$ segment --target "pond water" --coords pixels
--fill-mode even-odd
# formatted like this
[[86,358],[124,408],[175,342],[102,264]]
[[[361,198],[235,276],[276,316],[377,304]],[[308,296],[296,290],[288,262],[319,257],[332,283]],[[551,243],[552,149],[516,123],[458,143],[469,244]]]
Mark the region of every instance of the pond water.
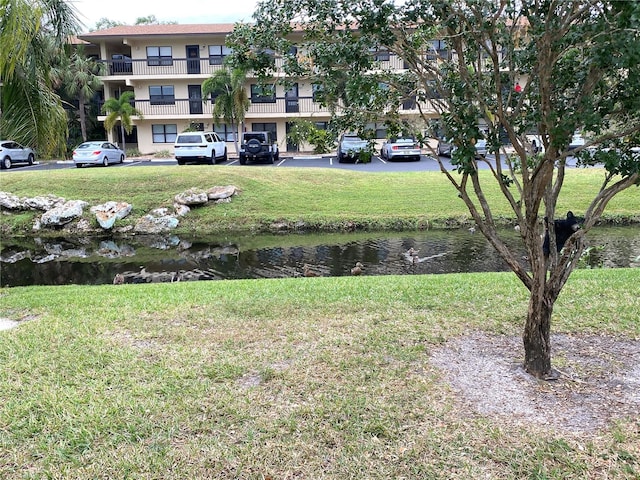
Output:
[[[316,275],[327,276],[349,275],[356,262],[362,262],[362,275],[419,274],[434,274],[460,272],[507,271],[507,267],[480,233],[464,229],[393,233],[380,233],[274,235],[191,239],[175,236],[151,236],[117,239],[83,238],[69,239],[21,239],[3,242],[0,253],[1,287],[37,285],[92,284],[112,283],[116,275],[120,274],[124,283],[133,283],[257,278],[276,278],[304,276],[305,267]],[[588,244],[592,247],[584,258],[583,266],[612,268],[640,267],[640,227],[598,227],[587,235]],[[512,230],[502,232],[525,264],[526,260],[518,233]],[[408,254],[414,248],[415,255]]]

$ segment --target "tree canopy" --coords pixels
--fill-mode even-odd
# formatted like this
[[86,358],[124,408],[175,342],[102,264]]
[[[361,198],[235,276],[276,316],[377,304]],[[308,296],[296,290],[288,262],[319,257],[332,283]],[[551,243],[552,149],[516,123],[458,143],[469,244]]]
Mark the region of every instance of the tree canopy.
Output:
[[[272,0],[260,2],[254,16],[256,24],[239,26],[230,40],[236,65],[252,69],[266,78],[284,72],[284,81],[307,81],[316,85],[321,99],[333,111],[332,128],[366,131],[373,122],[385,123],[389,133],[410,129],[426,142],[429,136],[444,135],[457,147],[452,156],[453,171],[440,162],[441,170],[458,192],[480,230],[531,293],[524,333],[525,369],[541,378],[552,375],[550,352],[550,322],[553,305],[584,250],[584,237],[601,217],[608,202],[620,191],[640,183],[640,155],[631,149],[640,143],[640,3],[592,0],[566,2],[557,0],[522,2],[518,0],[407,0],[401,3],[390,0]],[[603,166],[603,183],[586,212],[575,212],[582,221],[582,228],[571,236],[560,253],[555,247],[556,206],[567,171],[567,158],[577,156],[579,164]],[[508,202],[528,254],[526,265],[504,243],[484,193],[489,184],[497,185]],[[489,155],[477,159],[475,148],[477,139],[486,139]],[[584,134],[587,142],[573,151],[568,148],[576,131]],[[535,154],[532,148],[532,137],[544,146],[541,154]],[[486,164],[491,176],[478,174],[480,161]],[[545,249],[543,234],[546,226],[552,248]],[[402,109],[408,102],[417,113],[409,116]]]
[[65,55],[64,48],[70,36],[77,32],[79,23],[72,5],[62,0],[41,0],[37,1],[5,0],[0,7],[0,49],[3,53],[0,57],[0,135],[36,148],[40,156],[48,156],[65,151],[67,128],[67,118],[58,95],[54,92],[51,74],[51,66],[56,58]]

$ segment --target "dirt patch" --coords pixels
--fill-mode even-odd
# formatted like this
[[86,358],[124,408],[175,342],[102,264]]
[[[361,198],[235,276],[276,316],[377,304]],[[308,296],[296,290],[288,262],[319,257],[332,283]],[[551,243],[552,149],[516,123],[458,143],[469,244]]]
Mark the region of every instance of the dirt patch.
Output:
[[552,335],[552,365],[561,372],[560,379],[553,381],[538,380],[524,372],[521,364],[523,353],[522,340],[517,336],[492,336],[479,333],[449,341],[432,353],[431,363],[445,373],[445,378],[458,397],[459,406],[471,415],[477,414],[498,419],[501,423],[520,424],[535,424],[573,433],[591,433],[606,427],[617,419],[628,417],[635,418],[640,410],[640,341],[603,336]]

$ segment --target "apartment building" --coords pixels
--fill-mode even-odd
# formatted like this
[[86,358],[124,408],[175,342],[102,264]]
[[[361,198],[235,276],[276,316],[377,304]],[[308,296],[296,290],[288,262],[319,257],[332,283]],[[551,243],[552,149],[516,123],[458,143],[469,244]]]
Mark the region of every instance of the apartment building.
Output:
[[[229,144],[229,152],[234,152],[232,126],[223,124],[215,125],[212,118],[213,100],[202,96],[202,83],[217,70],[223,68],[224,57],[231,53],[224,41],[231,32],[234,24],[173,24],[163,25],[120,26],[79,35],[87,44],[86,51],[107,65],[106,73],[101,78],[104,85],[104,100],[118,96],[125,91],[133,91],[135,95],[135,107],[143,113],[143,118],[134,118],[134,133],[126,139],[128,145],[136,145],[142,153],[152,153],[167,150],[173,153],[173,143],[177,134],[189,128],[218,132]],[[285,91],[283,86],[277,84],[273,90],[261,89],[257,78],[248,77],[245,88],[251,103],[245,119],[245,130],[265,130],[273,132],[282,152],[309,149],[302,145],[287,143],[287,133],[293,120],[303,119],[315,122],[321,129],[330,121],[330,111],[314,99],[313,84],[300,83]],[[403,70],[402,60],[388,52],[371,52],[384,66]],[[415,101],[409,100],[402,107],[402,114],[408,118],[419,118]],[[108,133],[109,140],[120,143],[119,128]],[[371,125],[379,139],[383,139],[386,133],[382,126]]]

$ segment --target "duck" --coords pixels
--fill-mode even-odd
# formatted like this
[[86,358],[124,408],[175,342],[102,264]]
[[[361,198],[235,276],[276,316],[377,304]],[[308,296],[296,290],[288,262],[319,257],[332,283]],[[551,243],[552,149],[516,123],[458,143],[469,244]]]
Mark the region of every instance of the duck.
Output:
[[306,277],[319,277],[320,275],[319,273],[313,270],[311,270],[311,268],[308,264],[304,264],[303,269],[303,275]]
[[357,275],[361,275],[363,272],[364,265],[360,262],[357,262],[353,268],[351,268],[351,274],[357,276]]

